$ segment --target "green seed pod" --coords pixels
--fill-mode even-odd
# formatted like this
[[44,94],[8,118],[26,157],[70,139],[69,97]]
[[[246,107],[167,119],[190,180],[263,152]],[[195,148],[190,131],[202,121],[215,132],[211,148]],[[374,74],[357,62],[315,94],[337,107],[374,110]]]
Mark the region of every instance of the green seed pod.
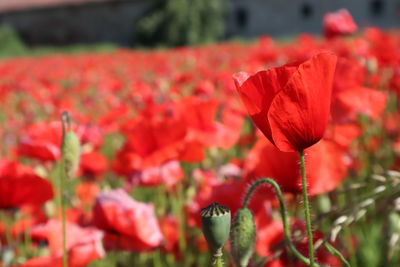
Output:
[[202,209],[200,213],[201,217],[202,227],[203,233],[205,237],[210,248],[214,251],[222,248],[229,237],[231,216],[230,210],[226,207],[215,202],[210,205]]
[[251,212],[248,208],[243,208],[238,210],[233,220],[230,236],[231,252],[236,266],[241,267],[246,267],[253,253],[254,249],[256,234],[254,220],[253,216]]
[[376,59],[377,58],[371,57],[373,58],[369,58],[366,62],[366,66],[368,71],[371,75],[376,73],[378,69],[378,63]]
[[80,154],[80,143],[79,139],[75,133],[71,131],[67,131],[64,135],[63,137],[62,148],[62,158],[64,169],[66,173],[68,178],[72,178],[74,175],[77,169],[79,164]]

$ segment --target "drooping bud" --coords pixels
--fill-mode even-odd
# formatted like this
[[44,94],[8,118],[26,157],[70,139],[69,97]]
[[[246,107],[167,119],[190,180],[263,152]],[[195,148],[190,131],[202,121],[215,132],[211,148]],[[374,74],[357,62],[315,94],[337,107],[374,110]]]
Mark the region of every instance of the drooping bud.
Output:
[[62,148],[62,160],[64,169],[68,178],[72,178],[77,170],[78,168],[80,156],[80,143],[79,139],[75,133],[70,129],[69,120],[69,116],[67,112],[64,112],[62,116],[63,129]]
[[230,209],[216,202],[215,202],[202,209],[200,213],[201,217],[202,227],[203,233],[205,237],[210,248],[214,251],[221,249],[229,238],[230,226],[231,216]]
[[236,266],[241,267],[246,267],[254,251],[254,247],[255,243],[256,235],[254,220],[254,218],[251,212],[248,208],[243,208],[238,210],[233,220],[232,227],[230,234],[231,252]]

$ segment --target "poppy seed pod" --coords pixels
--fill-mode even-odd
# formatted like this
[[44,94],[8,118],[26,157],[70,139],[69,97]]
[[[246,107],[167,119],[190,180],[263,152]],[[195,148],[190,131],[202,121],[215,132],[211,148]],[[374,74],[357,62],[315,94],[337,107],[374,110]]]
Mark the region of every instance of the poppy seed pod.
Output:
[[200,213],[201,217],[202,227],[203,233],[205,237],[210,248],[214,250],[221,249],[229,237],[231,216],[230,209],[216,202],[215,202],[202,209]]
[[80,155],[80,143],[79,139],[75,133],[71,131],[67,131],[64,135],[63,137],[62,146],[62,158],[64,169],[66,173],[68,178],[72,178],[78,168]]
[[231,252],[236,266],[241,267],[247,266],[250,259],[254,251],[254,248],[256,236],[254,218],[251,212],[248,208],[243,208],[238,210],[233,220],[230,236]]

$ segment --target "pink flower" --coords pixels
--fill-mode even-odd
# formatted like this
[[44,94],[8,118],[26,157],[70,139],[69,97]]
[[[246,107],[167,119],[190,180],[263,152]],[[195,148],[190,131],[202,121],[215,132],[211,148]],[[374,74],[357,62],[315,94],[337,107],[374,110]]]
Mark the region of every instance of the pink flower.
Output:
[[[129,237],[130,243],[129,247],[124,246],[125,249],[130,249],[138,251],[145,251],[160,246],[163,238],[155,213],[153,204],[142,203],[134,200],[127,193],[121,189],[100,193],[97,197],[93,213],[93,222],[95,226],[106,231],[116,232],[122,237],[121,241]],[[109,244],[108,247],[118,247],[118,244]],[[110,240],[118,242],[118,238]]]
[[346,35],[354,33],[358,28],[353,19],[350,13],[345,9],[341,9],[337,11],[325,14],[323,20],[324,34],[326,38],[330,38],[342,35]]

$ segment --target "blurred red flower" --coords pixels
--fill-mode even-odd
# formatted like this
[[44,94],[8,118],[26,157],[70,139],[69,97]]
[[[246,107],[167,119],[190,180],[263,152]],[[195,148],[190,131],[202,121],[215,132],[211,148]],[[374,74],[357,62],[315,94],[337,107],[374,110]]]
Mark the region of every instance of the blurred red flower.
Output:
[[60,147],[62,135],[61,123],[57,122],[47,123],[43,122],[41,123],[34,124],[28,127],[25,135],[21,138],[21,142],[18,150],[20,155],[28,157],[34,158],[45,161],[55,161],[59,159],[60,155]]
[[[53,121],[51,122],[41,122],[33,124],[27,127],[27,130],[21,138],[18,150],[19,155],[22,156],[33,158],[45,161],[55,161],[60,159],[60,149],[62,138],[62,126],[60,121]],[[72,125],[73,130],[78,136],[82,145],[88,144],[92,147],[96,148],[101,146],[103,139],[102,132],[97,126],[89,125]]]
[[136,201],[121,189],[100,193],[97,198],[93,211],[93,224],[97,227],[106,231],[106,248],[114,248],[118,247],[124,249],[130,249],[138,251],[146,251],[160,246],[163,240],[163,236],[155,214],[153,204],[149,204]]
[[100,178],[105,171],[108,167],[108,162],[107,158],[98,152],[97,151],[93,151],[91,152],[85,153],[81,155],[80,160],[80,169],[83,173],[84,175],[95,178]]
[[0,222],[0,241],[7,241],[6,235],[7,231],[11,230],[12,236],[16,238],[23,234],[34,226],[38,224],[46,222],[47,218],[45,213],[42,207],[35,205],[26,205],[20,207],[18,211],[18,215],[13,214],[14,210],[11,211],[10,215],[18,218],[12,225],[8,225],[8,223],[4,220]]
[[157,118],[153,118],[149,119],[144,117],[139,117],[125,122],[122,128],[123,132],[127,138],[127,141],[118,153],[113,163],[113,170],[119,174],[128,175],[132,174],[136,170],[142,170],[151,167],[157,166],[169,160],[178,158],[184,146],[184,140],[187,129],[185,124],[173,117]]
[[173,253],[177,256],[179,256],[179,226],[178,221],[173,215],[167,214],[159,220],[162,232],[165,237],[165,239],[162,245],[162,250],[165,252],[169,252]]
[[4,160],[0,160],[0,208],[13,208],[28,204],[35,205],[40,205],[53,198],[54,194],[52,184],[48,181],[36,175],[30,168],[13,161]]
[[81,202],[81,204],[85,206],[93,204],[97,195],[101,191],[100,186],[95,180],[91,180],[87,181],[83,181],[78,184],[76,188],[76,194],[79,199]]
[[62,258],[60,257],[45,256],[41,256],[39,257],[34,258],[27,260],[25,263],[18,265],[12,267],[62,267]]
[[326,38],[330,38],[338,36],[351,34],[357,31],[357,26],[354,21],[350,13],[345,9],[341,9],[337,11],[325,14],[323,20],[323,26],[324,34]]
[[161,184],[165,185],[168,187],[174,186],[177,182],[181,181],[184,177],[183,171],[180,165],[179,161],[169,161],[159,166],[147,168],[143,170],[134,172],[131,176],[128,177],[128,181],[135,185],[149,186],[153,186]]
[[[67,222],[67,238],[68,266],[73,267],[82,267],[86,266],[91,262],[105,256],[105,252],[102,245],[103,233],[95,228],[83,228],[71,222]],[[18,267],[55,266],[57,267],[62,266],[62,235],[59,234],[62,232],[62,225],[60,221],[54,220],[50,220],[45,224],[36,226],[32,230],[32,236],[33,240],[46,240],[48,243],[50,251],[50,255],[31,259]]]
[[[279,258],[268,262],[263,266],[268,267],[285,267],[291,265],[297,267],[306,267],[307,265],[303,264],[298,260],[293,257],[290,257],[287,250],[285,246],[279,246],[280,243],[284,244],[283,232],[282,228],[277,225],[276,222],[271,220],[270,223],[260,227],[260,232],[268,232],[275,237],[271,240],[269,236],[264,240],[258,240],[258,248],[257,252],[262,254],[267,254],[267,255],[271,253],[270,249],[274,248],[273,252],[277,250],[277,248],[281,248],[283,251]],[[324,265],[329,266],[342,266],[340,260],[336,257],[330,254],[325,248],[321,247],[316,250],[316,254],[317,262]],[[297,240],[293,243],[299,251],[304,255],[308,255],[308,244],[306,235],[305,234],[301,240]],[[303,232],[304,234],[305,228],[305,224],[297,220],[293,223],[292,227],[292,231]],[[313,236],[314,243],[324,238],[324,235],[318,231],[314,231]],[[263,246],[262,242],[266,242],[267,246],[265,247]]]
[[336,64],[336,56],[331,53],[321,53],[300,64],[289,64],[257,73],[251,76],[246,73],[238,73],[234,75],[235,83],[243,102],[255,124],[272,143],[282,151],[287,152],[299,151],[313,145],[322,138],[329,119],[333,78]]
[[[245,165],[246,179],[249,182],[262,177],[271,177],[280,185],[283,191],[293,193],[297,193],[301,192],[301,182],[298,164],[299,158],[298,153],[281,152],[267,141],[260,139],[248,154]],[[346,156],[341,147],[332,141],[324,140],[305,151],[307,155],[306,162],[306,168],[308,175],[308,189],[310,195],[316,195],[328,192],[334,190],[345,178],[347,173],[348,167]],[[267,195],[264,189],[260,189],[256,195],[261,194]]]
[[387,101],[387,95],[383,92],[377,90],[364,87],[366,76],[366,71],[357,61],[340,57],[338,60],[333,84],[332,103],[331,112],[333,121],[336,123],[346,123],[356,121],[358,115],[365,115],[373,119],[375,119],[379,117],[385,109]]

